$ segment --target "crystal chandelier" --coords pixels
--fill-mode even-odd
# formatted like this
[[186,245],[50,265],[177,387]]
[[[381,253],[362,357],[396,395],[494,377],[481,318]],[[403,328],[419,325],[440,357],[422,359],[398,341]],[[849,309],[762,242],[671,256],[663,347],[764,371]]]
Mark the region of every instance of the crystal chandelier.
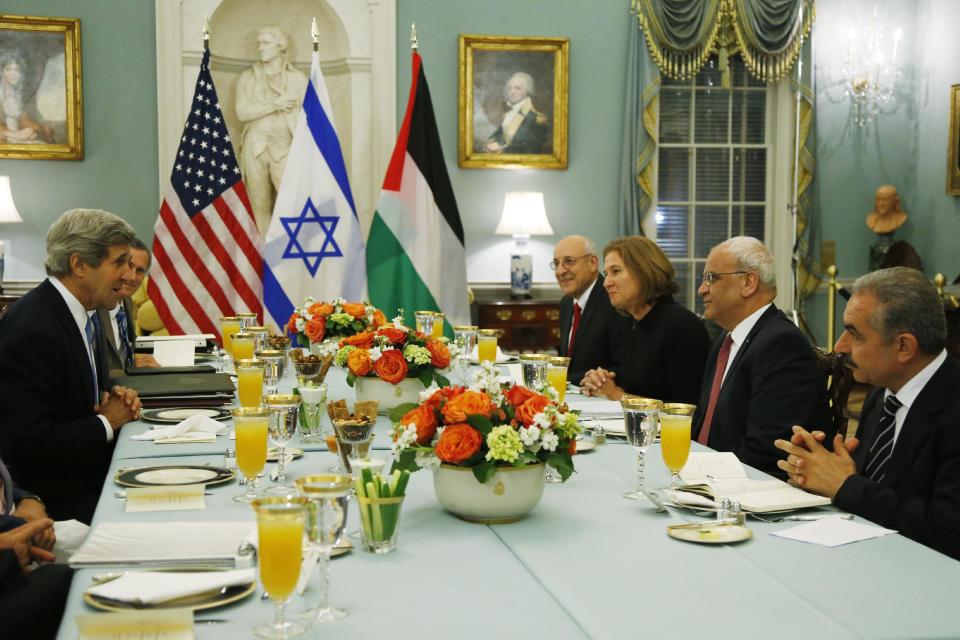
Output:
[[867,127],[879,113],[891,113],[896,106],[896,86],[901,74],[901,69],[897,62],[898,46],[903,34],[900,28],[896,28],[891,42],[878,22],[878,11],[875,5],[872,18],[861,30],[851,29],[846,60],[841,69],[846,95],[851,99],[851,112],[853,120],[859,127]]

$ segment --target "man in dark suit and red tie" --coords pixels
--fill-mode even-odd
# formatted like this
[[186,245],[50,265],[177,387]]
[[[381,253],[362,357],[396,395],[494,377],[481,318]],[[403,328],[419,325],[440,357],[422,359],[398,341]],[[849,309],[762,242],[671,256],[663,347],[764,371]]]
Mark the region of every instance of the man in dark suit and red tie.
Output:
[[47,233],[47,279],[12,305],[0,320],[0,452],[15,482],[43,496],[49,515],[56,520],[76,519],[90,524],[112,454],[115,435],[125,423],[139,416],[140,402],[135,390],[116,386],[108,390],[91,314],[94,310],[114,308],[120,300],[123,280],[130,278],[129,248],[134,232],[130,225],[112,213],[89,209],[75,209],[62,214]]
[[744,463],[782,478],[786,475],[776,466],[780,455],[772,442],[778,438],[789,438],[793,424],[807,424],[832,435],[826,393],[826,380],[819,372],[810,343],[773,303],[776,293],[773,257],[760,240],[740,235],[718,245],[708,254],[699,291],[704,303],[704,316],[726,330],[715,342],[707,361],[701,393],[692,425],[692,439],[719,451],[732,451]]
[[[855,281],[843,318],[845,330],[836,344],[836,352],[847,354],[855,380],[877,386],[865,400],[858,435],[845,441],[837,435],[830,443],[826,434],[795,426],[792,438],[778,440],[775,445],[789,455],[778,463],[793,483],[811,492],[831,498],[837,507],[856,514],[960,560],[960,363],[945,350],[947,331],[942,303],[933,285],[921,272],[901,266],[869,273]],[[832,445],[832,452],[821,443]]]
[[551,265],[564,296],[560,303],[560,355],[572,358],[568,370],[568,380],[578,386],[587,371],[599,367],[610,370],[617,370],[620,361],[619,350],[626,321],[611,305],[601,279],[599,262],[594,243],[584,236],[572,235],[562,239],[556,244]]

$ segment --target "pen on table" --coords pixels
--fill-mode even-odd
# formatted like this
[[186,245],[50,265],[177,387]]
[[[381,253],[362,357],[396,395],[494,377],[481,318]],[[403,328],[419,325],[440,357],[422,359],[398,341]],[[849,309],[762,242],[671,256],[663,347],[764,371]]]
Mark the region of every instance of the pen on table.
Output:
[[788,521],[815,521],[826,518],[835,517],[845,520],[852,520],[854,516],[851,514],[823,514],[819,515],[796,515],[783,518]]

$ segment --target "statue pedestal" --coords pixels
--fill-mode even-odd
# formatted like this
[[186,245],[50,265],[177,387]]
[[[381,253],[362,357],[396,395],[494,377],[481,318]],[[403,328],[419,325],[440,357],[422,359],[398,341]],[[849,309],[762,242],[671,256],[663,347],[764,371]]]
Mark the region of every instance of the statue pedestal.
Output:
[[893,242],[893,233],[887,234],[878,234],[878,240],[870,247],[869,262],[869,271],[879,270],[883,261]]

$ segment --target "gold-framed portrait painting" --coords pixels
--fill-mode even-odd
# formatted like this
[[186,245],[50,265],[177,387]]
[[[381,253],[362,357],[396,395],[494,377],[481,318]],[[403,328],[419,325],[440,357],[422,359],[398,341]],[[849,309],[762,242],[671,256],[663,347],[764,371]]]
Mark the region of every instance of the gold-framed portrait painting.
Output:
[[569,40],[565,38],[469,35],[459,35],[459,112],[458,161],[462,168],[519,168],[566,169],[568,161],[568,122]]
[[951,85],[950,97],[948,151],[947,174],[947,195],[960,196],[960,84]]
[[23,16],[0,14],[0,158],[78,160],[83,158],[83,132],[80,41],[80,21],[76,18]]

